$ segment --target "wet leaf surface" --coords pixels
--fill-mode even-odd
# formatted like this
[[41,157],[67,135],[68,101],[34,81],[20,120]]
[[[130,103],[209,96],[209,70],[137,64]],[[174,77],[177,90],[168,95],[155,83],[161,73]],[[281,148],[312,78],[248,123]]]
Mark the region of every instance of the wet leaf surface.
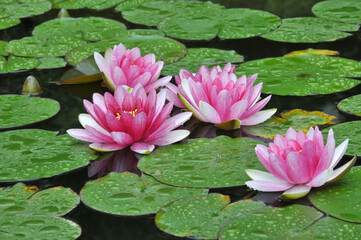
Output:
[[342,100],[342,101],[338,103],[337,108],[342,111],[346,112],[359,116],[361,116],[361,94],[360,94]]
[[34,58],[19,57],[13,56],[9,56],[7,60],[5,57],[0,56],[0,72],[14,72],[20,70],[26,70],[35,68],[40,65],[40,61],[38,59]]
[[39,69],[47,69],[60,68],[65,67],[67,63],[65,62],[63,58],[52,58],[48,57],[50,58],[40,58],[40,65],[36,68]]
[[[0,30],[9,28],[16,25],[20,23],[20,20],[16,18],[1,18],[0,21]],[[1,8],[1,4],[0,6]]]
[[316,16],[334,21],[337,21],[351,23],[361,23],[361,5],[359,0],[335,0],[331,1],[325,1],[318,3],[312,7],[312,11]]
[[47,1],[39,0],[35,1],[18,1],[20,2],[15,1],[3,3],[3,2],[0,3],[1,13],[2,17],[7,17],[16,19],[19,18],[23,18],[35,15],[39,15],[44,13],[51,9],[51,3]]

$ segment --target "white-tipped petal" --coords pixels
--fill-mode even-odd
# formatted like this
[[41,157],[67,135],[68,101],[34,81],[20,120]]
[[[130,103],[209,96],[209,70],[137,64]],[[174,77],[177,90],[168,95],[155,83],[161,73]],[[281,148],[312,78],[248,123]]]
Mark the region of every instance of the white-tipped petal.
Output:
[[280,197],[282,199],[297,199],[303,197],[307,195],[311,189],[311,187],[310,186],[302,185],[295,185],[295,186],[284,192]]
[[280,182],[284,183],[286,182],[278,178],[271,174],[271,173],[258,170],[250,169],[246,169],[245,171],[248,176],[253,180],[263,181],[274,182]]
[[342,178],[347,172],[351,170],[351,169],[355,163],[357,158],[355,155],[350,161],[338,168],[333,171],[331,175],[328,179],[326,183],[331,183],[336,181]]

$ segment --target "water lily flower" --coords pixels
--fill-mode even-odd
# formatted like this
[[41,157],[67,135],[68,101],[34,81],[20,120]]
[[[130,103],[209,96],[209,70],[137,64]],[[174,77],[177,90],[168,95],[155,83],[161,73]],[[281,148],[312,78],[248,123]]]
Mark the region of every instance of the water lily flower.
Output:
[[253,87],[253,85],[257,77],[257,73],[248,78],[244,75],[238,79],[235,74],[235,66],[228,62],[222,70],[220,66],[215,66],[210,70],[204,65],[200,67],[198,72],[194,75],[185,69],[180,69],[180,76],[175,77],[177,86],[171,83],[166,84],[167,92],[167,97],[169,101],[173,101],[177,107],[186,108],[193,113],[194,117],[201,121],[213,123],[219,128],[229,130],[238,129],[242,125],[246,126],[253,125],[263,122],[272,116],[276,111],[276,109],[271,109],[260,111],[268,102],[272,96],[269,96],[259,102],[262,86],[262,82]]
[[167,84],[171,80],[172,76],[168,76],[158,79],[164,63],[160,61],[155,62],[155,54],[149,54],[142,57],[139,48],[134,48],[130,50],[125,48],[123,44],[120,43],[119,45],[115,45],[113,49],[107,47],[104,57],[96,51],[94,54],[94,58],[99,68],[103,75],[103,78],[107,86],[110,90],[114,91],[117,86],[127,86],[133,89],[137,84],[141,84],[145,88],[146,92],[149,92]]
[[178,114],[172,117],[168,118],[173,108],[173,103],[169,102],[164,106],[166,98],[166,93],[164,89],[157,94],[154,89],[147,95],[145,89],[139,84],[132,89],[126,89],[120,86],[115,89],[114,96],[107,92],[103,96],[97,93],[93,94],[93,104],[84,99],[84,106],[89,114],[79,114],[79,120],[84,129],[68,129],[68,134],[75,138],[92,143],[88,146],[93,150],[103,152],[119,150],[129,146],[132,151],[143,154],[147,154],[153,151],[155,145],[162,146],[170,144],[181,140],[189,135],[189,130],[173,130],[188,120],[192,114],[187,112]]
[[291,199],[296,199],[307,195],[312,187],[317,187],[336,181],[342,177],[349,171],[356,161],[356,157],[337,169],[333,170],[344,154],[348,144],[348,139],[343,142],[335,149],[335,143],[333,130],[329,129],[326,146],[324,143],[322,134],[316,126],[314,130],[311,126],[306,135],[303,131],[296,132],[293,128],[289,128],[285,136],[280,135],[276,135],[273,142],[270,143],[268,147],[258,144],[255,149],[256,154],[261,162],[269,172],[254,170],[246,170],[247,175],[253,180],[245,182],[247,186],[259,191],[270,192],[285,191],[280,198]]

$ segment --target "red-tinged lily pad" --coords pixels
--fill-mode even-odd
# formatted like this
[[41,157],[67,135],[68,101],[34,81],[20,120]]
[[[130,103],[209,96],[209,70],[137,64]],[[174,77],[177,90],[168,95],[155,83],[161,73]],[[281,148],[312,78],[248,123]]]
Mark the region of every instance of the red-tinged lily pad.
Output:
[[291,127],[298,131],[302,130],[306,133],[310,127],[328,124],[336,124],[336,117],[327,114],[323,112],[317,111],[309,111],[298,109],[294,109],[289,111],[285,111],[281,113],[281,117],[274,117],[266,121],[255,126],[243,127],[243,130],[250,134],[258,136],[265,138],[273,138],[277,134],[284,135],[289,128]]
[[289,53],[284,55],[285,57],[290,56],[308,55],[323,55],[330,56],[339,55],[339,53],[338,51],[323,49],[317,49],[307,48],[309,49],[303,50],[293,51]]

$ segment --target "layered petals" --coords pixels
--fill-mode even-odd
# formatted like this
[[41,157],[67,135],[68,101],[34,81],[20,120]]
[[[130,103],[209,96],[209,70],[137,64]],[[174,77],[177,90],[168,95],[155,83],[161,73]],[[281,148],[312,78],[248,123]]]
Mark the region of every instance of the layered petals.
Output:
[[178,107],[185,108],[193,113],[194,117],[201,121],[213,123],[216,127],[227,130],[233,130],[238,128],[242,125],[248,126],[260,123],[270,118],[276,111],[275,109],[260,111],[269,101],[271,96],[259,101],[262,88],[262,83],[253,86],[257,76],[256,74],[248,78],[244,76],[237,78],[235,74],[235,66],[229,63],[223,69],[219,66],[216,66],[209,70],[205,65],[200,67],[198,73],[193,74],[184,69],[181,69],[179,75],[175,77],[177,86],[172,83],[166,84],[167,94],[167,99],[173,102]]
[[355,163],[356,157],[337,169],[334,168],[345,153],[348,143],[347,139],[335,149],[335,141],[332,128],[329,132],[326,145],[324,145],[322,134],[317,127],[313,128],[311,127],[305,135],[302,131],[296,132],[293,128],[289,128],[284,136],[280,135],[276,135],[273,142],[269,143],[269,147],[259,144],[255,148],[256,155],[269,173],[256,170],[246,170],[246,174],[253,180],[246,182],[247,186],[256,190],[269,192],[270,191],[286,191],[279,197],[282,199],[295,199],[300,198],[308,194],[312,187],[319,187],[325,184],[336,181],[346,174]]

